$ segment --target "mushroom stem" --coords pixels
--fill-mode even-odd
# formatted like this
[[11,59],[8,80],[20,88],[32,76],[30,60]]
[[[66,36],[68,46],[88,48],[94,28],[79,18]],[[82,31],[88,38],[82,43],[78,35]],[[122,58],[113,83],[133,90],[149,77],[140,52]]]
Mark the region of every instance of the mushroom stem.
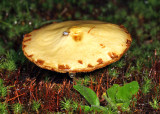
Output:
[[70,78],[74,79],[73,78],[75,77],[76,73],[69,73]]

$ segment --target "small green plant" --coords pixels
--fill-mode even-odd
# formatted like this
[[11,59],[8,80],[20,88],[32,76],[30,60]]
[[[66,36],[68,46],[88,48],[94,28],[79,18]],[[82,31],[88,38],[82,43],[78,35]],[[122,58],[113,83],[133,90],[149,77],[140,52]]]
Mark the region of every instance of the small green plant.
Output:
[[153,102],[149,102],[149,103],[152,107],[154,109],[160,109],[160,101],[159,103],[156,97],[155,99],[154,97]]
[[123,68],[123,65],[124,67],[126,63],[125,62],[123,56],[119,61],[112,64],[111,63],[111,67],[114,67]]
[[[81,109],[85,112],[92,111],[98,111],[98,112],[102,111],[103,108],[104,107],[100,106],[100,102],[99,99],[94,91],[91,89],[81,85],[75,85],[73,86],[75,90],[76,89],[83,97],[84,95],[84,97],[88,102],[91,106],[92,107],[85,105],[81,105]],[[107,111],[105,110],[104,110],[103,111]]]
[[99,99],[94,91],[89,88],[86,87],[81,85],[75,85],[73,86],[75,90],[76,89],[83,97],[84,95],[84,97],[88,102],[88,103],[92,105],[99,106],[100,104]]
[[133,95],[136,95],[139,89],[139,86],[137,81],[133,81],[129,83],[124,85],[125,86],[120,87],[118,84],[114,84],[112,87],[107,90],[107,95],[105,94],[103,94],[103,96],[113,109],[115,110],[118,108],[116,107],[121,107],[122,111],[126,111],[129,110],[130,101],[132,100]]
[[13,110],[14,114],[18,114],[22,113],[23,106],[19,103],[15,103],[17,104],[13,104]]
[[109,75],[115,78],[117,78],[119,75],[118,70],[114,69],[116,68],[112,68],[110,69],[109,70]]
[[86,86],[90,84],[92,80],[93,85],[94,84],[98,83],[94,81],[96,80],[95,77],[91,77],[88,75],[83,76],[85,77],[81,77],[77,78],[76,83],[78,84],[82,84],[82,82],[84,86]]
[[0,55],[4,54],[5,52],[5,50],[3,46],[4,46],[2,42],[0,40]]
[[6,96],[7,94],[7,87],[4,86],[3,81],[4,80],[0,79],[0,95],[2,98]]
[[8,114],[8,113],[7,109],[8,105],[5,101],[6,98],[5,98],[7,94],[7,87],[4,86],[4,83],[2,79],[0,77],[0,100],[5,102],[0,102],[0,114]]
[[26,59],[25,58],[23,54],[22,50],[18,50],[17,53],[15,50],[11,50],[9,51],[5,54],[5,58],[1,59],[0,60],[0,69],[5,69],[9,71],[11,71],[16,70],[17,66],[17,63],[22,63],[23,64]]
[[7,108],[7,104],[5,103],[1,103],[0,101],[0,114],[8,114]]
[[149,92],[151,88],[151,79],[147,78],[149,77],[144,77],[144,82],[142,86],[142,93],[146,94],[149,93]]
[[81,105],[81,108],[85,110],[83,111],[95,111],[107,113],[114,113],[118,111],[118,107],[121,107],[122,111],[128,111],[129,109],[130,102],[132,99],[133,95],[137,94],[138,90],[139,90],[139,86],[137,81],[133,81],[121,87],[117,84],[115,84],[110,88],[107,90],[107,94],[105,93],[101,96],[106,99],[106,100],[109,105],[105,106],[106,107],[100,106],[100,102],[95,92],[89,88],[85,87],[81,85],[74,85],[73,87],[86,99],[91,106],[85,106]]
[[39,114],[39,109],[41,105],[38,101],[33,101],[32,108],[32,110],[37,112],[37,114]]
[[69,99],[68,101],[65,97],[63,102],[63,100],[61,101],[61,105],[62,109],[67,110],[69,111],[71,108],[71,106],[72,100]]
[[17,66],[16,65],[15,60],[16,52],[14,51],[12,51],[8,52],[5,56],[7,57],[1,60],[0,61],[0,69],[6,69],[10,71],[15,70]]
[[69,99],[63,98],[65,99],[61,101],[61,109],[67,111],[67,113],[71,113],[71,114],[75,111],[77,111],[79,104],[75,101],[71,100],[73,99]]

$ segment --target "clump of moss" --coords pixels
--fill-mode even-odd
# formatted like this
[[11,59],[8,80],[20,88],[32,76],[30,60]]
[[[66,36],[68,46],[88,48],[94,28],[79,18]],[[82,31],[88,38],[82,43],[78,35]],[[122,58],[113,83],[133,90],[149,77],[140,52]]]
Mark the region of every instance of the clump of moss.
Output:
[[25,58],[21,50],[16,52],[13,50],[9,50],[11,51],[8,51],[0,61],[0,69],[5,69],[9,71],[12,71],[17,69],[17,63],[19,63],[23,64],[25,60]]

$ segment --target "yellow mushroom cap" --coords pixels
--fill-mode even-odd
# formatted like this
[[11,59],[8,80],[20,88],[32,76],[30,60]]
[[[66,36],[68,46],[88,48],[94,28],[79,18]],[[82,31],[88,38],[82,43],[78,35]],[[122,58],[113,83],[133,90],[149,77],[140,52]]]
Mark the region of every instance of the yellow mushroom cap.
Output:
[[43,68],[63,73],[70,72],[68,73],[83,72],[89,72],[99,68],[105,67],[106,65],[110,64],[119,60],[122,56],[129,48],[132,41],[131,37],[127,30],[122,26],[117,25],[109,23],[98,21],[65,21],[67,22],[54,23],[33,31],[25,35],[22,43],[22,47],[24,54],[29,60],[33,62],[40,67]]

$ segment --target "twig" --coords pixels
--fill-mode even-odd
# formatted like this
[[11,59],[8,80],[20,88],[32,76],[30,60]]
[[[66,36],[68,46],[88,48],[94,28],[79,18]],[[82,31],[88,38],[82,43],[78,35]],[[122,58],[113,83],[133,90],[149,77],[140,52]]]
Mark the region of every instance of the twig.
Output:
[[8,100],[7,101],[7,102],[17,98],[18,97],[19,97],[25,94],[24,92],[23,94],[21,94]]

